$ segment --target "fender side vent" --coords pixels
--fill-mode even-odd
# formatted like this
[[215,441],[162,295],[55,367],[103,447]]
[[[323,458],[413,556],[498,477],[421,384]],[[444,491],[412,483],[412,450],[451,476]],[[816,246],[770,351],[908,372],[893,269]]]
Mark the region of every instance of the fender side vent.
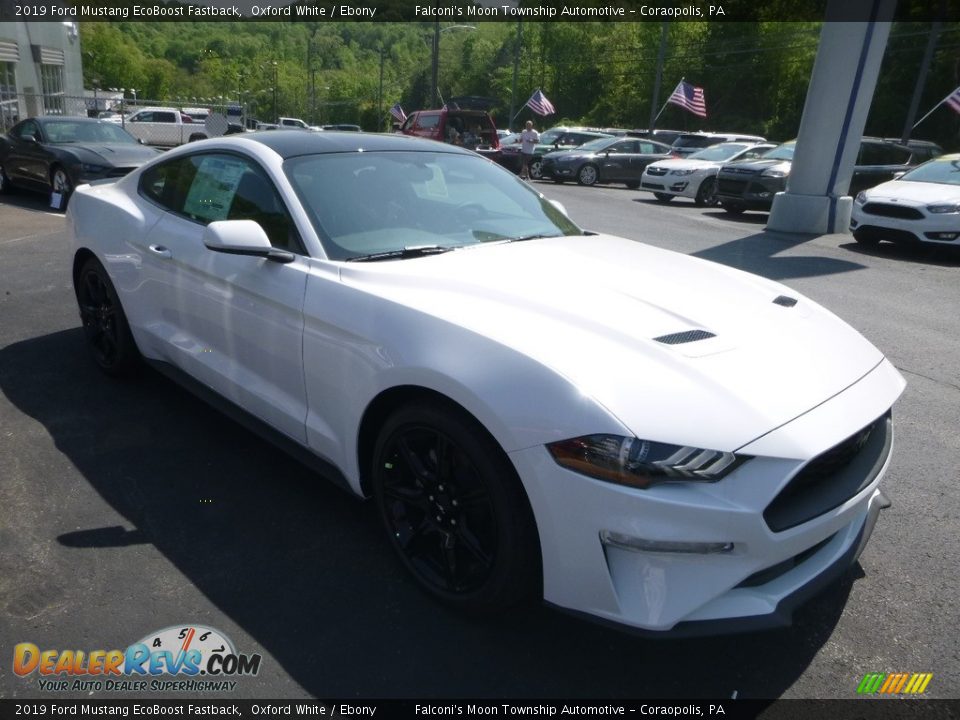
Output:
[[790,296],[780,295],[772,301],[775,304],[785,307],[791,307],[795,306],[798,302],[796,298],[788,297]]
[[671,334],[665,335],[654,338],[655,341],[663,344],[674,345],[683,344],[711,338],[715,337],[715,334],[704,330],[692,330]]

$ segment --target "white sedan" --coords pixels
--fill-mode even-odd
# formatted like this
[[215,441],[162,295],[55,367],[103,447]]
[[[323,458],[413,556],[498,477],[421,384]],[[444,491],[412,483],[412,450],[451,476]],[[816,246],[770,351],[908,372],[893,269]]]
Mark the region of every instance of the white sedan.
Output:
[[939,156],[905,173],[899,178],[860,192],[854,200],[850,227],[855,239],[862,244],[874,245],[883,240],[904,243],[925,243],[957,245],[960,237],[960,154]]
[[830,312],[785,286],[720,265],[579,228],[553,203],[503,169],[461,148],[403,136],[277,131],[185,144],[117,181],[78,187],[68,213],[73,279],[86,336],[98,365],[109,374],[127,373],[143,360],[203,396],[360,497],[373,497],[391,546],[418,583],[434,597],[466,610],[492,610],[535,598],[565,609],[640,630],[685,633],[765,627],[789,622],[793,606],[842,572],[858,557],[886,500],[879,487],[892,451],[891,409],[905,382],[879,350]]
[[685,197],[693,199],[697,205],[707,206],[716,204],[716,177],[721,165],[727,162],[758,158],[777,146],[769,143],[728,142],[715,145],[701,150],[686,157],[658,161],[646,167],[641,178],[641,189],[651,191],[660,202],[669,202],[675,197]]

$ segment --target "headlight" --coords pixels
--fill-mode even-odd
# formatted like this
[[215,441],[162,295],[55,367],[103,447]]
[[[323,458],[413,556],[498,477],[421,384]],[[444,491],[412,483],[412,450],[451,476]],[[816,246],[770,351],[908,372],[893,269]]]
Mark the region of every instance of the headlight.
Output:
[[782,178],[788,176],[788,171],[783,170],[781,169],[771,168],[762,172],[761,175],[765,177],[778,178]]
[[556,462],[567,469],[601,480],[643,489],[659,483],[675,481],[702,482],[714,482],[726,476],[752,457],[727,452],[680,446],[615,435],[597,434],[547,444],[547,448]]
[[862,205],[866,203],[867,199],[866,191],[861,191],[856,195],[855,200],[856,204]]
[[691,174],[696,171],[692,169],[680,169],[676,170],[672,170],[670,173],[671,175],[684,176]]
[[953,203],[951,204],[940,204],[927,206],[927,211],[931,213],[938,214],[955,213],[960,212],[960,204]]
[[108,166],[92,164],[83,163],[81,166],[81,170],[83,174],[99,174],[104,172],[108,170]]

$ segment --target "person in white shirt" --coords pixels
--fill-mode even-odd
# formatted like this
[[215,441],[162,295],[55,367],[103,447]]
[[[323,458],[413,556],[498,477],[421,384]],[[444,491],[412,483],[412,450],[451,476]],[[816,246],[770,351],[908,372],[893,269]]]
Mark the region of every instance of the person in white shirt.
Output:
[[521,166],[520,175],[521,179],[529,179],[529,165],[533,158],[536,145],[539,143],[540,135],[534,127],[532,121],[528,120],[526,123],[525,128],[521,133]]

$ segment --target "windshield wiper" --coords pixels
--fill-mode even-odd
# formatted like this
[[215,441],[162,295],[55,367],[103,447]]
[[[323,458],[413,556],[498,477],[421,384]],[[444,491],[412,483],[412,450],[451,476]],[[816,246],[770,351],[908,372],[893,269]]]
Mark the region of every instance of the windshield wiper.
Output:
[[558,235],[554,235],[538,233],[539,234],[531,234],[514,238],[506,238],[504,242],[520,242],[537,239],[549,238],[562,237]]
[[370,254],[347,258],[348,262],[362,262],[395,259],[405,259],[445,253],[453,249],[453,247],[433,245],[426,246],[415,246],[405,247],[401,249]]

